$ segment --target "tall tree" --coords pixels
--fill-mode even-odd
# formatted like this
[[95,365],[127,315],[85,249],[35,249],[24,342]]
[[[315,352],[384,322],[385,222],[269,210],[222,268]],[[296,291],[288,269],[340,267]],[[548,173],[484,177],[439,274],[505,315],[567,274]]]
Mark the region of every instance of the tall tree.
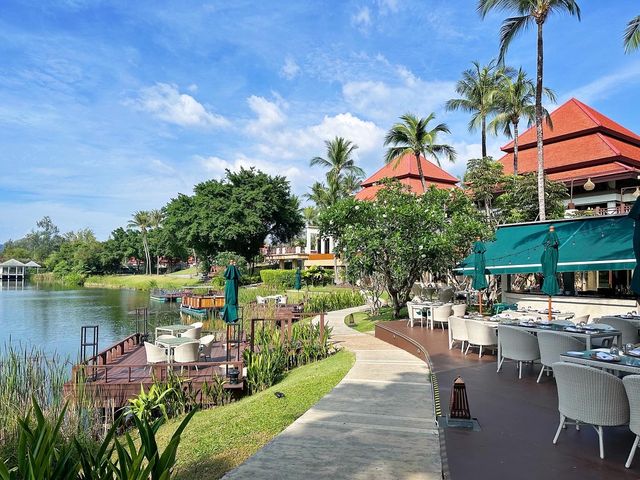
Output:
[[640,47],[640,16],[636,16],[628,22],[627,26],[624,33],[624,43],[625,51],[629,53],[636,50]]
[[319,156],[312,158],[310,162],[311,166],[320,166],[328,169],[327,176],[328,180],[336,181],[339,185],[343,177],[348,174],[353,174],[359,176],[363,176],[364,172],[361,168],[357,166],[353,157],[354,153],[358,146],[345,138],[336,136],[333,140],[329,140],[325,141],[326,150],[326,158],[320,157]]
[[[164,220],[165,214],[163,210],[159,209],[154,209],[149,212],[150,227],[156,230],[160,229]],[[161,253],[159,248],[156,252],[156,275],[159,275],[160,263]]]
[[387,164],[395,161],[397,163],[403,155],[412,153],[415,157],[423,191],[427,191],[420,156],[431,157],[440,165],[440,158],[443,157],[451,161],[455,161],[456,151],[449,145],[436,143],[439,134],[450,133],[448,126],[444,123],[437,124],[434,128],[429,129],[429,123],[436,118],[432,112],[427,118],[418,118],[412,114],[408,113],[399,118],[403,121],[394,125],[385,136],[384,146],[390,146],[385,155],[385,160]]
[[336,181],[328,179],[327,183],[317,181],[312,184],[309,192],[303,195],[308,200],[313,202],[319,210],[327,208],[337,202],[342,196],[342,192],[339,185]]
[[464,71],[461,78],[456,85],[456,91],[462,98],[452,99],[446,102],[446,109],[451,111],[460,110],[473,114],[467,128],[472,132],[480,128],[481,136],[482,157],[487,157],[486,134],[488,117],[496,111],[495,98],[501,78],[509,72],[504,68],[497,68],[496,63],[493,59],[488,65],[482,66],[477,61],[473,61],[473,68]]
[[[513,167],[514,175],[518,175],[518,127],[521,120],[525,120],[529,128],[535,121],[535,89],[534,82],[529,78],[521,67],[514,76],[505,75],[501,80],[495,98],[497,115],[488,125],[496,135],[499,129],[508,137],[514,139]],[[549,101],[556,102],[556,97],[552,90],[545,88],[544,92]],[[543,108],[543,113],[549,126],[552,126],[548,111]]]
[[151,226],[151,219],[148,211],[136,211],[132,216],[131,220],[128,222],[128,226],[140,230],[145,256],[145,274],[151,274],[151,262],[148,239],[148,231]]
[[554,13],[567,13],[580,19],[580,8],[575,0],[479,0],[477,9],[483,18],[492,10],[499,10],[508,11],[514,14],[503,22],[500,32],[500,48],[499,61],[503,61],[511,41],[519,34],[534,24],[537,28],[537,67],[535,105],[535,122],[536,126],[538,167],[537,172],[537,185],[539,216],[540,220],[546,220],[544,170],[543,137],[543,108],[542,104],[543,86],[543,67],[544,63],[543,52],[543,27],[549,16]]

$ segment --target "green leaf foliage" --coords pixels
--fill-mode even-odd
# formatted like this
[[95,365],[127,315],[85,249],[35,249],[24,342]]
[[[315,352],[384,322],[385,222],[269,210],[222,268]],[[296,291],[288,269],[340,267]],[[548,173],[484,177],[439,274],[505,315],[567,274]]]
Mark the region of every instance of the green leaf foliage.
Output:
[[260,277],[265,286],[273,288],[293,288],[295,281],[295,270],[264,269],[260,271]]

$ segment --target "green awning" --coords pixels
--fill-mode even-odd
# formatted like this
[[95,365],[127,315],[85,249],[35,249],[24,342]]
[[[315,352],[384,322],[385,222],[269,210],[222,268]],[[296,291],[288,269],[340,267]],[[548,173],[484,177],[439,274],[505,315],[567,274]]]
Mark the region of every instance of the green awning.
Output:
[[[632,244],[634,221],[626,216],[605,216],[508,225],[498,227],[495,241],[485,243],[487,250],[485,256],[487,273],[494,274],[523,273],[541,272],[540,260],[543,249],[542,242],[551,225],[554,225],[560,242],[558,268],[558,272],[609,270],[623,270],[634,269],[636,262]],[[472,276],[474,268],[472,253],[458,266],[456,272]]]

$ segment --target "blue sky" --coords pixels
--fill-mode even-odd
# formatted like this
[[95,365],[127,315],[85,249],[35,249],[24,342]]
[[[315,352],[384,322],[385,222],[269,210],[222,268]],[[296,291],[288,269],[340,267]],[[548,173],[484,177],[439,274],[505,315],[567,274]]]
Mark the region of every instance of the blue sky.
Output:
[[[194,183],[223,176],[225,168],[254,165],[270,173],[287,175],[296,194],[302,194],[323,172],[308,167],[309,158],[323,154],[323,141],[340,134],[359,144],[358,159],[369,175],[382,165],[383,134],[407,110],[423,116],[433,112],[453,130],[444,140],[456,147],[460,160],[444,167],[461,176],[467,159],[479,155],[479,134],[466,131],[467,115],[445,112],[442,104],[454,95],[455,82],[473,59],[486,63],[497,53],[499,26],[504,14],[495,14],[482,21],[475,12],[475,1],[415,0],[277,1],[236,1],[3,0],[0,17],[0,241],[25,235],[43,215],[49,215],[64,231],[89,227],[103,240],[114,228],[125,225],[133,210],[159,208],[179,192],[190,193]],[[560,102],[574,96],[639,133],[640,53],[625,56],[620,42],[625,23],[640,12],[636,1],[582,1],[583,22],[564,16],[552,18],[545,27],[545,84],[555,90]],[[534,73],[535,51],[534,31],[529,31],[512,45],[506,61]],[[489,137],[490,152],[497,156],[505,138]]]

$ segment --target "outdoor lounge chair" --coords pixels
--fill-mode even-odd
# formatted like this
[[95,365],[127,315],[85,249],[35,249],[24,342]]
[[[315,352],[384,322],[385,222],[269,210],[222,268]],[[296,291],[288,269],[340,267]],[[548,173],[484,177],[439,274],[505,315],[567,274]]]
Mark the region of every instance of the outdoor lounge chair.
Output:
[[561,361],[560,354],[570,351],[582,351],[586,348],[584,342],[569,335],[560,332],[540,331],[537,336],[542,366],[540,373],[537,379],[537,383],[539,383],[544,372],[547,371],[547,376],[552,369],[552,364]]
[[636,436],[627,460],[625,464],[625,468],[630,468],[632,462],[638,445],[640,441],[640,375],[628,375],[622,379],[629,403],[630,413],[629,428]]
[[463,303],[461,304],[454,304],[452,307],[452,315],[457,317],[461,317],[465,316],[467,305]]
[[606,316],[599,319],[600,323],[606,324],[621,332],[620,346],[630,343],[634,344],[639,342],[640,338],[638,334],[638,325],[632,321],[626,319],[615,317]]
[[[173,359],[175,363],[190,363],[199,361],[199,352],[200,344],[198,340],[193,342],[189,342],[178,346],[174,348],[174,352]],[[197,372],[198,370],[197,364],[195,368]],[[182,372],[182,366],[181,369]]]
[[196,340],[200,339],[202,326],[198,327],[191,328],[185,331],[181,334],[181,337],[186,338],[188,338]]
[[200,345],[200,353],[205,359],[208,357],[210,358],[211,356],[213,344],[215,342],[216,336],[211,334],[201,337],[199,341]]
[[468,344],[464,354],[466,355],[470,347],[479,347],[479,357],[482,357],[483,349],[485,347],[491,348],[495,350],[497,347],[498,339],[495,331],[495,327],[491,325],[487,325],[481,322],[472,320],[465,320],[466,324],[468,339]]
[[415,322],[420,321],[421,327],[424,326],[424,322],[426,319],[426,317],[423,306],[417,305],[410,301],[407,302],[408,318],[407,325],[410,325],[412,327]]
[[444,324],[446,323],[448,324],[449,317],[452,313],[452,304],[446,304],[441,306],[440,306],[433,309],[433,318],[431,319],[431,323],[432,327],[437,322],[441,324],[442,329],[444,329]]
[[451,331],[451,341],[449,346],[450,351],[453,347],[453,344],[458,340],[461,344],[461,352],[465,351],[464,350],[465,344],[468,340],[468,336],[467,329],[466,320],[455,315],[449,316],[449,328]]
[[519,379],[522,379],[522,362],[534,361],[540,359],[540,354],[537,337],[528,332],[517,327],[505,326],[503,325],[498,327],[498,334],[500,345],[501,357],[498,364],[497,372],[500,372],[504,359],[510,359],[518,362]]
[[592,425],[598,434],[599,442],[600,458],[604,460],[603,426],[618,426],[627,424],[629,420],[629,404],[623,383],[618,377],[596,368],[564,362],[556,362],[552,366],[556,380],[558,395],[558,407],[560,415],[560,422],[552,444],[556,444],[562,430],[568,420],[575,422],[577,429],[580,422]]
[[168,360],[166,349],[164,347],[160,347],[148,342],[144,342],[147,364],[152,365],[160,363],[166,363]]

